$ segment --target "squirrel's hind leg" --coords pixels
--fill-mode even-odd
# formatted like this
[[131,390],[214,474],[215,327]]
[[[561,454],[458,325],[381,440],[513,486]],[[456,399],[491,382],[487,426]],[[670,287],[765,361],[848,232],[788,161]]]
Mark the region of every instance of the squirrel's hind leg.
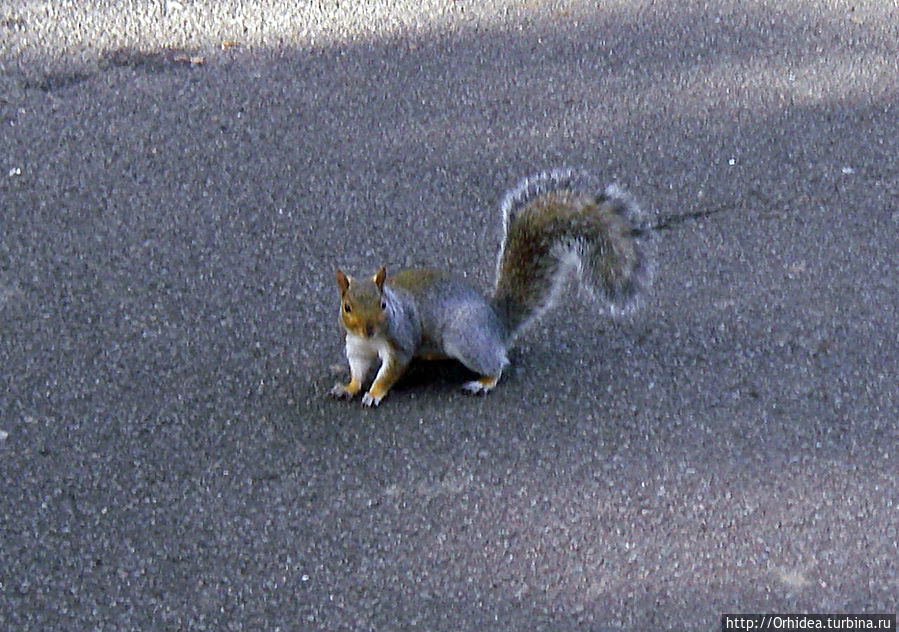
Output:
[[446,355],[457,360],[481,378],[463,384],[464,391],[474,394],[483,394],[492,390],[498,382],[504,369],[508,364],[506,343],[503,329],[492,309],[485,303],[474,303],[461,317],[457,316],[443,330],[442,350]]
[[494,389],[501,376],[501,371],[494,375],[485,375],[478,379],[464,383],[462,389],[473,395],[485,394]]
[[466,392],[477,395],[485,394],[494,389],[500,378],[504,369],[508,364],[505,349],[502,345],[500,340],[495,340],[490,346],[468,345],[450,345],[447,349],[448,355],[460,361],[465,367],[481,376],[479,379],[470,381],[463,384],[463,388]]

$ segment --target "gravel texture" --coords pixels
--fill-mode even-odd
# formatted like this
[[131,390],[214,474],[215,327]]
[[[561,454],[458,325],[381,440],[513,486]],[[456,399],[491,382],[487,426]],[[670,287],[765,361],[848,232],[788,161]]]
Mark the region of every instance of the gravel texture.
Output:
[[[225,2],[129,1],[0,3],[0,628],[12,630],[718,630],[723,612],[896,612],[899,579],[899,10],[894,2],[465,2]],[[584,166],[628,188],[658,224],[656,284],[640,314],[627,320],[600,319],[576,293],[523,338],[497,391],[481,399],[458,392],[465,373],[451,364],[417,366],[375,411],[324,396],[343,369],[333,268],[355,272],[425,263],[455,269],[486,289],[492,281],[502,192],[525,174],[560,165]]]

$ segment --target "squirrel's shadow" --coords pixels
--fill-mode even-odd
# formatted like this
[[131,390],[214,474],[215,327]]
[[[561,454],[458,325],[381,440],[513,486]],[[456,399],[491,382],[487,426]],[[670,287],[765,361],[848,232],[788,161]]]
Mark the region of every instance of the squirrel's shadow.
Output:
[[453,359],[416,359],[412,360],[404,374],[391,390],[397,391],[420,390],[428,387],[442,389],[458,389],[466,382],[479,378],[478,374],[468,369],[461,363]]

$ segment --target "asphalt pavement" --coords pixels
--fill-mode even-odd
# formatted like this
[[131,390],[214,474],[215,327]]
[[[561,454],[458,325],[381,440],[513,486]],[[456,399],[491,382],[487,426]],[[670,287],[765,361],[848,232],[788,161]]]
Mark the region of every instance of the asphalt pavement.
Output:
[[[651,2],[329,2],[146,0],[135,2],[3,2],[0,10],[0,630],[720,630],[722,613],[897,613],[899,596],[899,9],[895,2]],[[423,263],[452,269],[487,290],[493,280],[501,193],[529,173],[564,165],[584,167],[629,189],[657,225],[655,284],[640,313],[620,321],[601,317],[577,291],[522,338],[495,393],[474,399],[459,391],[466,372],[450,363],[417,365],[376,410],[325,397],[344,372],[333,269],[357,273]]]

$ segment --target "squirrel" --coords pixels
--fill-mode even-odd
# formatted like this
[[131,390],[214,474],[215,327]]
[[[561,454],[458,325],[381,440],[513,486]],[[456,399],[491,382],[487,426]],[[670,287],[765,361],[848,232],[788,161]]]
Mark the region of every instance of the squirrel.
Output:
[[384,266],[372,276],[356,278],[335,270],[340,297],[339,321],[345,333],[345,348],[351,375],[349,383],[335,385],[330,393],[333,397],[351,399],[362,390],[363,380],[377,357],[381,367],[361,402],[365,407],[378,406],[414,357],[429,359],[453,358],[481,377],[462,385],[472,395],[491,392],[509,363],[508,350],[522,331],[556,303],[572,273],[591,295],[598,295],[607,312],[614,315],[633,310],[651,284],[653,268],[645,243],[652,237],[650,227],[633,198],[615,183],[602,189],[590,175],[570,169],[558,169],[528,177],[506,193],[501,202],[503,238],[498,254],[495,286],[489,299],[454,274],[430,268],[405,269],[389,277]]

